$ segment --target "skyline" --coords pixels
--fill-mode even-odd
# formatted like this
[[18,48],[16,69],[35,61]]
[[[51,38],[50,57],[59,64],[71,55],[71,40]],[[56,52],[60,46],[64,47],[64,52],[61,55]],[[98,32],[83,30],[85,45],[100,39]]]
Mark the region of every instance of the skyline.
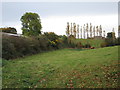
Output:
[[67,22],[73,23],[74,22],[79,25],[82,26],[87,23],[91,23],[94,25],[102,25],[104,30],[105,28],[107,32],[111,32],[113,27],[114,29],[115,27],[116,36],[119,36],[117,35],[118,17],[118,6],[117,2],[78,2],[71,3],[69,2],[38,2],[40,3],[34,2],[35,3],[27,2],[9,2],[5,2],[3,3],[2,4],[2,11],[3,9],[2,16],[3,16],[2,21],[3,22],[2,25],[3,27],[8,26],[15,27],[18,31],[18,33],[21,33],[20,29],[22,26],[20,20],[21,16],[26,12],[29,12],[38,13],[40,17],[42,26],[43,26],[42,30],[43,32],[52,31],[59,35],[62,34],[62,35],[65,34],[66,26],[67,26]]

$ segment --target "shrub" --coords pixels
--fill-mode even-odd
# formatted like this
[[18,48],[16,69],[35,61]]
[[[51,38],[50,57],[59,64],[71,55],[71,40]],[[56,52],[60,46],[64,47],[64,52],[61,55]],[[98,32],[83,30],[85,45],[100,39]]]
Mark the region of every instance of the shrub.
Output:
[[61,40],[61,43],[63,47],[68,47],[68,38],[64,35],[60,37],[59,40]]
[[83,46],[85,48],[90,48],[92,46],[88,43]]
[[[26,55],[29,55],[41,52],[42,51],[42,47],[40,47],[39,40],[36,39],[32,37],[27,38],[25,37],[17,37],[5,35],[3,35],[2,40],[2,58],[9,60],[8,59],[18,58],[16,57],[22,57]],[[43,43],[45,42],[40,42]]]
[[72,35],[71,34],[68,38],[68,46],[72,48],[75,48],[76,46],[76,38]]
[[53,32],[45,32],[44,34],[50,41],[54,41],[59,38],[59,36]]
[[120,38],[119,36],[116,40],[115,38],[115,45],[120,45]]
[[106,42],[102,42],[100,46],[102,47],[106,47],[107,45],[107,43]]
[[106,38],[105,41],[108,47],[109,46],[114,46],[115,44],[115,39],[111,38]]
[[15,47],[13,43],[11,43],[10,39],[6,36],[4,39],[4,35],[2,38],[2,56],[4,59],[8,59],[12,58],[10,59],[15,58],[17,57],[17,53]]
[[[20,57],[24,57],[26,55],[30,55],[38,53],[45,51],[51,50],[58,49],[62,47],[61,44],[62,43],[61,40],[58,39],[60,38],[56,39],[55,38],[57,38],[56,35],[55,35],[54,39],[56,40],[52,41],[53,39],[49,34],[49,37],[45,36],[47,35],[42,35],[35,37],[18,37],[6,35],[3,35],[2,40],[2,52],[3,50],[2,54],[2,58],[7,59],[7,60],[16,58]],[[50,39],[48,38],[51,37]],[[52,35],[53,37],[53,34]]]
[[76,47],[76,48],[81,49],[83,46],[81,42],[77,42]]
[[46,36],[42,35],[35,38],[37,39],[39,44],[39,48],[43,51],[49,50],[50,48],[48,44],[49,44],[49,42]]

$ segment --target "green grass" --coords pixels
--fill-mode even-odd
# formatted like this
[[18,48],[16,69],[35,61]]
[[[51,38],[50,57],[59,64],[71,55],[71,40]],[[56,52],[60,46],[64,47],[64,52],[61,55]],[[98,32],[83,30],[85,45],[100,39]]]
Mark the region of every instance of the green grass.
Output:
[[112,88],[116,88],[117,86],[118,72],[117,68],[118,64],[118,46],[113,46],[115,47],[110,47],[95,49],[85,50],[69,49],[65,49],[53,51],[26,57],[10,61],[3,61],[4,64],[2,69],[3,71],[3,80],[2,84],[3,88],[83,88],[81,87],[90,88],[108,88],[106,87]]
[[102,39],[77,39],[77,43],[78,42],[80,41],[83,45],[90,43],[89,44],[93,47],[99,48],[102,42],[103,44],[104,40]]

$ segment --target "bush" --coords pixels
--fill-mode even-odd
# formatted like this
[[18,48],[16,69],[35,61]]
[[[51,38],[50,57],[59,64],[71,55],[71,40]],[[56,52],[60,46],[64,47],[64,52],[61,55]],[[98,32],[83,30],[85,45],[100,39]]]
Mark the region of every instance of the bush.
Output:
[[118,37],[115,41],[115,45],[120,45],[120,37]]
[[59,36],[53,32],[45,32],[44,35],[48,40],[49,41],[48,46],[52,48],[53,49],[58,49],[64,47],[61,45],[63,45],[62,41],[61,41]]
[[76,38],[72,35],[71,34],[68,38],[68,46],[71,48],[75,48],[76,46]]
[[54,41],[59,38],[59,36],[53,32],[45,32],[44,34],[50,41]]
[[90,43],[86,44],[82,47],[86,48],[90,48],[92,46],[89,44]]
[[68,43],[68,38],[64,35],[59,38],[59,39],[61,42],[62,47],[68,47],[69,46]]
[[81,42],[77,42],[76,47],[76,48],[81,49],[83,46]]
[[107,45],[106,41],[105,43],[104,41],[103,44],[102,42],[100,46],[102,47],[106,47]]
[[111,38],[106,38],[105,41],[108,47],[109,46],[114,46],[115,44],[115,39]]
[[10,59],[15,58],[17,57],[17,54],[14,44],[10,42],[10,40],[6,38],[5,37],[2,41],[2,58],[7,59],[8,59],[12,58]]
[[9,59],[13,59],[18,57],[22,57],[26,55],[30,55],[44,51],[48,50],[49,46],[48,48],[48,42],[46,38],[47,37],[42,36],[38,37],[17,37],[5,35],[3,35],[2,40],[2,58],[9,60]]
[[[53,39],[50,34],[49,37],[45,35],[43,35],[35,37],[18,37],[6,35],[3,35],[2,40],[2,58],[7,59],[7,60],[16,58],[20,57],[24,57],[26,55],[30,55],[46,51],[51,50],[58,49],[62,47],[62,42],[63,41],[59,40],[58,36],[54,35],[53,34],[52,32],[52,36],[55,36],[54,39]],[[52,41],[53,40],[55,41]]]

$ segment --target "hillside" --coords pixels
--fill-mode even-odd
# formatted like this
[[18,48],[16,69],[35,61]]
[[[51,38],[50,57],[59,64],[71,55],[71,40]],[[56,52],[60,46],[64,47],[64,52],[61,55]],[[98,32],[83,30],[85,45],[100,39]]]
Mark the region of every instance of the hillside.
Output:
[[118,63],[118,46],[113,46],[115,47],[109,47],[89,50],[69,49],[65,49],[48,52],[31,56],[26,56],[28,57],[21,58],[14,60],[9,61],[3,60],[3,84],[3,88],[26,88],[24,87],[31,88],[83,88],[81,87],[90,88],[104,88],[108,87],[109,88],[113,88],[117,87],[117,83],[118,73],[117,69]]
[[105,39],[77,39],[77,43],[78,42],[80,41],[83,45],[88,44],[89,44],[93,47],[99,48],[102,42],[103,44],[104,40]]

